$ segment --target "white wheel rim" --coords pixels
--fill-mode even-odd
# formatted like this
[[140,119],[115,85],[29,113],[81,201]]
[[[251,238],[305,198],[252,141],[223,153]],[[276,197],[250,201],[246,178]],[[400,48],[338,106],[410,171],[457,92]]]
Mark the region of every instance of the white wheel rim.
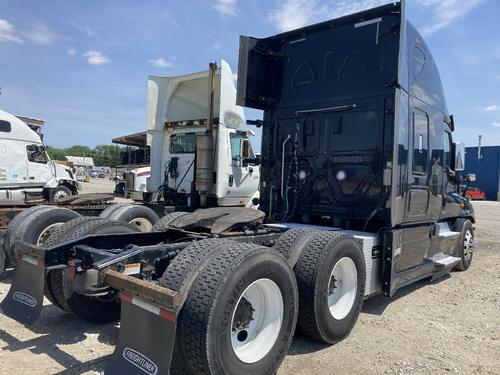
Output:
[[66,191],[60,190],[58,191],[56,191],[54,195],[54,201],[58,201],[67,197],[68,197],[68,193]]
[[[283,306],[283,299],[281,291],[275,282],[267,278],[263,278],[255,281],[247,287],[240,297],[233,312],[231,330],[231,341],[233,350],[238,359],[246,363],[254,363],[266,356],[273,347],[279,335],[283,320],[284,307]],[[243,304],[247,308],[251,307],[251,320],[242,324],[236,313],[239,307],[241,308]]]
[[467,230],[464,237],[464,250],[463,254],[465,259],[468,260],[469,260],[472,255],[473,246],[473,235],[471,231],[469,230]]
[[357,293],[357,269],[352,259],[347,257],[342,257],[335,265],[330,276],[327,292],[328,305],[330,313],[335,320],[340,320],[346,317],[353,307]]
[[128,223],[137,226],[140,230],[142,232],[150,232],[153,226],[153,225],[148,219],[144,218],[135,218]]
[[60,223],[55,223],[49,226],[42,231],[38,237],[36,243],[37,246],[44,246],[45,243],[49,236],[60,226],[64,224],[63,222],[58,222]]

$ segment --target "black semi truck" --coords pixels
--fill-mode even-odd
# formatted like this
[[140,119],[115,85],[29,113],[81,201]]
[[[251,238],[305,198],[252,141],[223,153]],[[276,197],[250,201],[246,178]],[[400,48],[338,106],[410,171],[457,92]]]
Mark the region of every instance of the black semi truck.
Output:
[[42,247],[22,241],[15,244],[18,261],[11,289],[1,305],[3,313],[27,325],[35,322],[40,312],[44,295],[57,306],[91,322],[107,322],[122,318],[116,350],[107,368],[106,374],[165,374],[176,368],[192,374],[274,374],[286,355],[296,327],[309,337],[332,344],[346,337],[353,328],[365,299],[381,293],[391,297],[398,288],[424,278],[437,279],[454,269],[465,270],[471,265],[474,245],[474,214],[471,204],[459,194],[463,164],[463,146],[452,142],[454,122],[447,109],[437,67],[422,37],[406,19],[404,3],[395,3],[263,39],[241,37],[238,82],[238,104],[264,110],[261,165],[260,211],[241,208],[202,209],[189,214],[172,213],[163,218],[164,230],[139,233],[137,228],[123,222],[92,218],[75,218],[53,232]]

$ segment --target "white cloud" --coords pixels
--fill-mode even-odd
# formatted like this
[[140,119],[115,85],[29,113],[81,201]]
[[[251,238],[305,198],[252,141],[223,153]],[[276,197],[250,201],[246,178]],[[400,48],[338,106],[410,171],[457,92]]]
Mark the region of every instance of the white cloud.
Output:
[[[281,31],[287,31],[313,23],[335,18],[392,2],[388,0],[339,0],[335,1],[329,0],[284,0],[280,2],[278,7],[271,11],[268,19],[275,24],[276,28]],[[423,34],[429,35],[449,25],[455,21],[465,16],[485,0],[416,0],[417,4],[427,10],[432,14],[430,24],[422,30]]]
[[500,129],[500,122],[495,122],[491,124],[495,127],[499,127]]
[[500,106],[496,105],[492,105],[488,106],[481,108],[486,111],[491,112],[500,110]]
[[11,23],[3,19],[0,19],[0,42],[9,43],[23,43],[23,39],[19,36],[14,27]]
[[77,24],[78,23],[74,23],[73,26],[80,32],[88,36],[88,37],[92,37],[96,38],[101,39],[101,36],[92,28],[90,26]]
[[221,15],[226,16],[232,16],[236,15],[236,8],[237,4],[236,0],[217,0],[213,6],[212,4],[212,8]]
[[340,0],[329,3],[317,0],[285,0],[280,3],[279,7],[272,10],[268,18],[275,26],[280,31],[286,31],[298,28],[309,24],[339,17],[378,6],[388,2],[388,0]]
[[171,61],[169,61],[163,58],[156,58],[158,59],[154,59],[148,60],[149,63],[154,66],[161,69],[171,68],[175,66],[174,65]]
[[34,26],[31,30],[25,33],[25,37],[32,43],[36,45],[51,45],[59,37],[55,33],[50,30],[46,25],[39,23]]
[[112,61],[108,57],[101,52],[93,50],[90,50],[81,56],[87,58],[88,63],[92,65],[100,65],[104,64],[109,63]]
[[77,51],[76,48],[72,47],[71,47],[67,49],[67,54],[71,56],[76,55]]
[[485,0],[417,0],[418,5],[429,8],[433,15],[430,20],[430,24],[422,29],[422,33],[425,35],[429,35],[439,30],[448,26],[455,21],[465,16]]

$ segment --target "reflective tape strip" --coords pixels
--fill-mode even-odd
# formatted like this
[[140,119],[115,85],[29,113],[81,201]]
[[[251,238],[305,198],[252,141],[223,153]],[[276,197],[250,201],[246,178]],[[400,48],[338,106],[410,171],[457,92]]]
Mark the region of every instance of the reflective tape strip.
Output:
[[21,259],[26,262],[36,266],[39,267],[44,267],[44,261],[28,255],[22,255]]
[[132,275],[139,274],[141,269],[141,264],[139,263],[132,263],[134,264],[129,264],[125,265],[124,270],[123,269],[122,273],[128,275]]
[[357,23],[353,26],[356,28],[365,26],[376,23],[382,22],[382,18],[381,17],[379,18],[373,19]]
[[174,321],[176,320],[176,315],[172,312],[166,309],[162,308],[147,301],[139,297],[131,295],[127,293],[121,292],[119,296],[121,300],[134,305],[152,313],[158,315],[167,320]]

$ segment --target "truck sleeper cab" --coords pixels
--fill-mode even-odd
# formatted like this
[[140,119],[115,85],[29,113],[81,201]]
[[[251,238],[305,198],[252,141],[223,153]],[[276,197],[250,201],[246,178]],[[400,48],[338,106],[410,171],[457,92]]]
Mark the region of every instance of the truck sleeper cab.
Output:
[[51,161],[39,136],[18,118],[4,111],[0,111],[0,200],[11,200],[24,202],[42,200],[52,201],[61,199],[73,194],[77,194],[79,186],[70,169]]
[[[405,20],[404,3],[395,3],[263,39],[241,37],[238,79],[238,104],[264,110],[263,129],[260,211],[237,207],[216,207],[171,217],[166,231],[149,232],[116,234],[117,222],[86,222],[64,226],[46,248],[18,242],[17,254],[20,259],[11,289],[1,305],[4,313],[26,324],[34,323],[40,313],[45,285],[48,296],[80,317],[92,321],[109,321],[121,315],[120,337],[106,373],[169,374],[175,345],[177,354],[173,365],[191,374],[274,374],[288,351],[296,325],[307,336],[330,345],[348,336],[357,320],[364,299],[382,293],[391,297],[398,288],[420,279],[441,277],[454,268],[466,271],[472,261],[474,212],[469,202],[458,194],[459,173],[463,168],[462,147],[452,143],[453,119],[446,110],[439,77],[430,53],[415,29]],[[64,293],[51,285],[63,285]]]
[[438,70],[429,49],[416,29],[405,19],[403,7],[398,3],[262,39],[241,36],[240,62],[238,76],[238,104],[264,110],[261,165],[260,209],[266,212],[270,221],[325,225],[382,234],[384,254],[385,292],[392,295],[398,287],[429,273],[433,257],[454,254],[454,247],[442,247],[439,238],[458,228],[466,220],[474,222],[473,207],[458,194],[459,173],[463,168],[463,147],[452,143],[453,117],[449,115]]

